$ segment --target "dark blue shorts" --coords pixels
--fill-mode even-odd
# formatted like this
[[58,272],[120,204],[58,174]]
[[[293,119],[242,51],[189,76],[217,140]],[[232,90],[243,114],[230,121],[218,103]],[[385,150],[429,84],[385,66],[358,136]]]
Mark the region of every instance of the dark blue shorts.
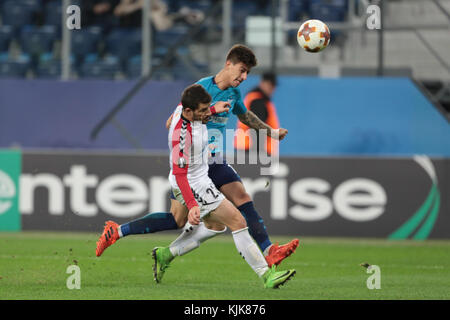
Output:
[[209,168],[208,175],[215,185],[218,190],[224,185],[233,182],[238,181],[242,182],[240,177],[236,171],[228,164],[224,161],[223,163],[213,163],[209,164]]
[[[228,164],[223,159],[223,163],[215,163],[213,162],[209,164],[209,168],[208,175],[212,181],[215,185],[218,190],[224,185],[233,182],[238,181],[242,182],[241,178],[235,170]],[[175,198],[172,192],[171,193],[170,199],[175,199]]]

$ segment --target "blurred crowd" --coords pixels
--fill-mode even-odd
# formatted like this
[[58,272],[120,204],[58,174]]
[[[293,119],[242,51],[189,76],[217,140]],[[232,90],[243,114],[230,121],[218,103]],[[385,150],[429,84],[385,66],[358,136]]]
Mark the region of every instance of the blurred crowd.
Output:
[[[86,25],[102,25],[106,27],[118,26],[123,27],[139,27],[142,23],[142,12],[144,4],[144,0],[83,0],[81,4],[83,8],[83,20]],[[179,22],[191,25],[198,23],[204,19],[204,14],[201,10],[190,7],[186,5],[180,4],[176,1],[150,0],[149,18],[156,30],[167,30],[174,26],[175,23]]]
[[[141,73],[142,12],[145,0],[69,0],[70,5],[78,5],[81,10],[81,30],[75,30],[71,34],[71,78],[103,78],[110,79],[139,77]],[[0,78],[57,78],[61,76],[62,0],[0,0]],[[196,79],[205,74],[209,73],[208,62],[197,58],[197,54],[190,53],[190,44],[197,44],[209,46],[221,43],[222,31],[222,0],[150,0],[149,16],[152,28],[152,64],[157,65],[167,54],[170,47],[178,45],[177,56],[167,68],[161,68],[154,75],[155,79],[165,79],[170,80],[183,78]],[[308,16],[331,21],[344,19],[347,8],[347,0],[288,0],[288,21],[299,21],[303,17]],[[233,0],[231,14],[232,42],[245,42],[246,18],[250,16],[271,15],[272,0]],[[187,38],[190,28],[200,25],[198,32],[181,45],[176,44]],[[210,14],[212,8],[218,8],[214,14]],[[289,34],[289,39],[295,39],[295,34]]]

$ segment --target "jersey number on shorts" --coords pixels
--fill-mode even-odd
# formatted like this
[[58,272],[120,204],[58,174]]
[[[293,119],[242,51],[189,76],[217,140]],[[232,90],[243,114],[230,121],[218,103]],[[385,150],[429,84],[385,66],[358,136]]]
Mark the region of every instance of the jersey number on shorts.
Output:
[[207,188],[206,191],[206,193],[208,193],[212,195],[215,199],[217,199],[219,195],[214,193],[213,189],[211,188]]

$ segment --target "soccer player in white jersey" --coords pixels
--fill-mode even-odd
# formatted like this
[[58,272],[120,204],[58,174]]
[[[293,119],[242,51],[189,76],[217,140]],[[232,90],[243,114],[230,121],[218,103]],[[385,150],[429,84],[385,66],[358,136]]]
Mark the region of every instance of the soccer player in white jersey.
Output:
[[[215,148],[211,153],[208,176],[225,197],[232,202],[245,218],[251,235],[264,255],[269,266],[278,265],[295,251],[299,244],[299,239],[294,239],[285,245],[279,245],[271,242],[262,218],[256,210],[252,199],[246,190],[239,175],[226,161],[224,157],[225,144],[224,133],[228,117],[232,114],[237,115],[241,122],[254,129],[258,130],[265,129],[269,136],[281,140],[287,135],[287,130],[282,128],[278,129],[272,128],[262,121],[243,104],[238,86],[246,79],[250,69],[257,64],[256,57],[250,48],[242,45],[235,45],[229,50],[224,67],[214,76],[201,79],[197,83],[203,86],[210,95],[212,102],[212,110],[217,111],[209,119],[207,126],[209,130],[210,141],[215,140],[224,142],[222,150]],[[183,227],[186,222],[187,212],[186,208],[176,200],[172,193],[170,212],[153,212],[127,223],[120,225],[112,221],[107,221],[102,234],[97,241],[96,255],[101,256],[104,250],[120,239],[129,235],[152,233],[167,230],[174,230]],[[213,235],[211,232],[202,234],[207,238]],[[165,126],[169,127],[172,119],[172,115]],[[211,134],[211,132],[223,132],[219,135]],[[211,229],[220,230],[211,225]],[[228,108],[223,107],[228,102]]]
[[188,224],[181,236],[168,247],[161,247],[153,249],[155,281],[160,278],[169,264],[176,256],[184,254],[199,246],[199,241],[207,240],[204,234],[210,231],[214,234],[218,233],[208,229],[202,222],[223,225],[223,231],[228,227],[231,231],[237,249],[240,254],[255,272],[263,280],[265,288],[276,288],[283,284],[295,274],[295,270],[277,271],[275,266],[269,267],[262,253],[251,237],[245,220],[239,211],[216,187],[208,175],[208,132],[206,124],[211,114],[210,103],[212,98],[200,84],[194,84],[185,89],[182,96],[182,104],[178,106],[174,113],[169,132],[170,161],[171,169],[169,177],[173,193],[178,201],[188,208]]

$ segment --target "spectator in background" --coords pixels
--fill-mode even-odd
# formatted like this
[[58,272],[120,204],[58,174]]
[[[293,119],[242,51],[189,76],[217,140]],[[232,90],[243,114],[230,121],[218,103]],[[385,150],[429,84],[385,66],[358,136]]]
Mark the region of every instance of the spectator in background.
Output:
[[[183,7],[176,13],[169,12],[169,8],[165,2],[161,0],[150,0],[151,7],[150,14],[151,22],[157,31],[163,31],[171,28],[175,23],[180,21],[190,25],[196,24],[203,20],[204,16],[202,12],[198,10],[194,10],[187,7]],[[120,18],[120,25],[123,27],[140,27],[142,19],[142,9],[144,5],[144,0],[120,0],[119,5],[115,8],[114,13],[116,16]]]
[[114,15],[119,18],[120,23],[119,23],[121,27],[126,27],[124,28],[133,27],[141,27],[142,21],[142,12],[141,12],[143,4],[142,0],[120,0],[119,4],[115,7],[114,11]]
[[95,25],[101,26],[108,30],[111,26],[117,25],[117,21],[113,14],[115,7],[119,4],[120,0],[83,0],[81,4],[82,12],[83,15],[82,20],[82,24],[90,26]]
[[[276,74],[269,72],[262,75],[259,85],[248,93],[247,94],[244,99],[244,103],[248,110],[252,111],[260,119],[273,128],[279,128],[279,122],[276,109],[271,99],[277,85]],[[259,134],[256,135],[258,141],[253,141],[250,135],[245,132],[250,128],[238,120],[237,128],[242,130],[237,131],[235,142],[235,149],[246,150],[257,150],[259,153]],[[278,141],[272,141],[271,137],[267,137],[265,149],[268,155],[275,155],[278,149],[277,147],[272,150],[272,145],[277,146]]]

